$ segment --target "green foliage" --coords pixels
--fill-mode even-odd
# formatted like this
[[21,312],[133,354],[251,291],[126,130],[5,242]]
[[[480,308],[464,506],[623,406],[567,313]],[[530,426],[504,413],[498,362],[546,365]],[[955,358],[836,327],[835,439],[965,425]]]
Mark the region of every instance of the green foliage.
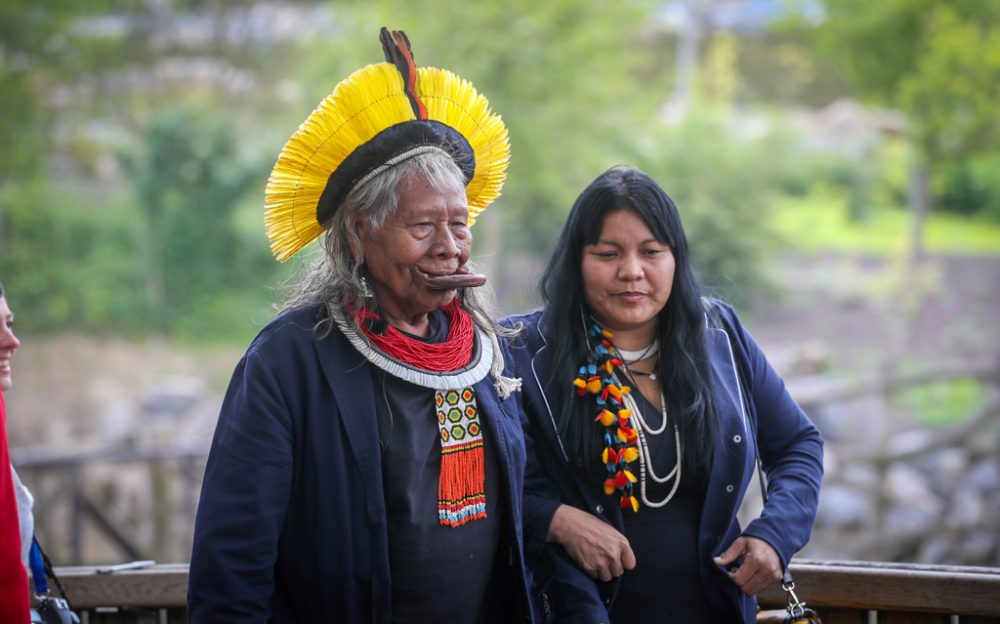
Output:
[[997,102],[1000,98],[1000,10],[961,14],[958,7],[941,4],[928,11],[923,17],[924,32],[912,69],[900,77],[898,99],[899,105],[917,124],[914,130],[918,143],[935,159],[945,160],[986,153],[1000,147],[1000,129],[996,117]]
[[[48,101],[49,93],[59,79],[71,71],[85,47],[76,45],[68,29],[74,18],[106,9],[106,3],[101,0],[81,3],[70,0],[54,0],[41,3],[30,0],[5,0],[0,6],[0,91],[3,95],[3,113],[0,117],[0,184],[12,178],[42,175],[42,168],[49,145],[48,132],[53,121]],[[5,238],[0,230],[0,243]],[[0,207],[0,223],[4,217]]]
[[136,224],[128,211],[113,203],[102,205],[84,194],[34,182],[6,184],[0,199],[8,208],[8,238],[0,255],[0,277],[12,292],[12,305],[22,312],[19,316],[28,330],[72,327],[87,330],[115,327],[124,333],[142,328],[145,309],[135,295],[140,285],[136,271],[126,260],[132,253],[135,243],[131,235]]
[[189,107],[165,110],[148,125],[141,144],[127,158],[133,189],[132,197],[83,192],[79,184],[57,186],[36,181],[9,183],[3,187],[0,200],[8,208],[8,238],[0,255],[0,277],[9,288],[23,325],[29,331],[67,328],[135,334],[158,330],[187,340],[226,339],[245,341],[271,314],[270,305],[273,295],[266,287],[278,279],[281,270],[271,258],[260,225],[259,201],[251,202],[257,226],[252,232],[241,226],[241,201],[248,191],[263,188],[264,166],[241,160],[237,138],[229,122]]
[[678,126],[650,133],[639,142],[634,162],[660,183],[678,205],[690,245],[695,266],[705,283],[727,298],[737,301],[750,292],[768,286],[762,272],[762,260],[770,253],[776,240],[770,231],[769,209],[779,184],[775,165],[782,160],[783,148],[780,142],[767,139],[742,141],[734,139],[729,128],[716,117],[697,114]]
[[910,388],[900,393],[897,399],[901,405],[911,410],[920,424],[927,426],[948,426],[959,422],[969,417],[975,410],[983,405],[987,398],[987,391],[982,382],[974,379],[961,378],[924,384]]
[[876,142],[869,148],[853,157],[833,152],[819,152],[791,144],[778,170],[782,194],[805,200],[812,195],[834,196],[843,201],[846,208],[845,217],[859,225],[867,223],[882,206],[903,206],[907,199],[907,169],[912,158],[908,143],[890,138]]
[[956,162],[943,167],[934,191],[942,208],[957,214],[982,214],[1000,222],[1000,154],[993,153]]
[[127,263],[121,261],[129,246],[127,219],[117,207],[100,205],[83,191],[49,181],[47,167],[57,122],[52,106],[52,92],[79,69],[88,48],[75,37],[71,25],[82,16],[104,11],[108,4],[100,0],[82,3],[71,0],[57,0],[41,3],[30,0],[10,0],[0,4],[0,91],[3,95],[3,113],[0,117],[0,242],[0,277],[10,289],[26,330],[72,326],[91,329],[115,323],[125,332],[134,327],[125,320],[138,318],[131,295],[136,285]]
[[[881,256],[890,256],[905,252],[909,230],[908,215],[899,205],[873,205],[866,219],[862,221],[852,218],[848,206],[848,193],[843,189],[831,186],[816,186],[808,195],[800,197],[784,196],[776,201],[771,219],[775,230],[781,238],[783,248],[800,252],[827,252],[860,253]],[[928,251],[935,253],[1000,255],[1000,225],[983,217],[969,218],[939,212],[929,215],[926,225],[926,243]]]
[[363,27],[363,50],[372,50],[369,60],[378,60],[375,35],[382,24],[408,32],[418,64],[446,67],[474,83],[504,119],[511,133],[512,157],[503,196],[492,210],[503,212],[505,247],[515,251],[549,250],[576,195],[602,170],[623,160],[622,144],[650,123],[655,105],[665,97],[666,89],[649,88],[636,75],[642,49],[636,43],[640,30],[649,17],[653,3],[556,0],[542,3],[528,0],[499,3],[458,3],[447,0],[433,0],[417,3],[406,0],[381,0]]
[[829,58],[836,59],[859,92],[873,101],[903,111],[908,116],[908,133],[940,186],[945,164],[995,153],[1000,147],[1000,127],[996,122],[996,102],[1000,96],[1000,3],[975,0],[885,0],[873,3],[866,0],[826,0],[828,18],[820,32],[820,47]]
[[874,100],[892,105],[896,103],[900,81],[913,70],[922,40],[922,20],[924,12],[938,0],[885,0],[878,2],[863,0],[825,0],[827,18],[818,33],[817,42],[822,52],[836,61],[860,93]]
[[774,26],[767,36],[745,38],[740,40],[740,53],[736,61],[739,74],[742,78],[740,91],[735,99],[743,103],[786,106],[802,106],[819,107],[824,106],[850,92],[844,76],[837,68],[833,59],[814,53],[815,26],[799,20],[790,20]]
[[227,121],[189,107],[166,110],[152,120],[144,133],[142,146],[128,160],[136,201],[143,222],[141,227],[144,289],[153,327],[165,331],[187,315],[196,314],[206,299],[253,285],[261,276],[260,269],[270,263],[266,248],[243,241],[235,225],[235,211],[254,178],[264,176],[259,167],[239,160],[237,149],[239,144],[233,128]]
[[[929,14],[930,0],[866,2],[831,0],[831,32],[842,30],[835,57],[809,57],[809,28],[785,26],[762,37],[715,33],[703,40],[694,118],[669,129],[659,113],[672,88],[676,39],[655,20],[659,4],[651,1],[556,0],[552,2],[460,3],[441,1],[328,2],[329,24],[320,33],[284,41],[229,38],[251,0],[88,3],[10,1],[0,9],[0,79],[6,113],[0,125],[0,273],[41,326],[166,332],[183,338],[240,337],[269,316],[270,289],[289,270],[271,261],[261,229],[261,202],[267,170],[287,136],[340,79],[365,64],[382,60],[376,35],[381,24],[409,32],[418,64],[445,67],[474,82],[508,123],[513,148],[508,180],[501,198],[477,226],[477,253],[488,259],[516,255],[546,257],[574,198],[598,173],[615,164],[637,164],[660,181],[681,207],[699,270],[715,287],[753,289],[761,282],[759,263],[776,249],[769,229],[772,200],[780,190],[812,202],[820,179],[832,183],[838,201],[846,197],[855,221],[880,223],[881,205],[897,204],[906,192],[897,157],[890,168],[878,154],[865,163],[791,150],[791,140],[744,139],[748,130],[722,120],[737,117],[745,104],[824,103],[843,91],[840,75],[830,69],[846,55],[839,46],[846,42],[860,55],[869,42],[884,61],[885,76],[912,76],[859,90],[873,97],[878,86],[943,120],[956,119],[960,96],[927,104],[924,84],[936,85],[968,64],[972,44],[994,48],[991,21],[970,32],[974,5],[956,0]],[[947,204],[993,205],[993,163],[986,156],[961,157],[934,189]],[[216,29],[217,38],[173,37],[179,17]],[[232,93],[204,78],[245,74],[257,90]],[[961,135],[963,147],[991,134],[970,121]],[[126,171],[107,171],[108,152],[124,147]],[[500,260],[488,267],[495,282],[509,281],[514,270]],[[113,29],[77,18],[94,14],[112,17]],[[58,188],[45,181],[46,168],[59,172]],[[882,40],[912,35],[920,40],[897,45]],[[191,64],[197,76],[175,78]],[[993,75],[976,67],[975,81]],[[982,105],[977,102],[969,114],[978,120]],[[841,21],[857,10],[853,25]],[[57,117],[48,105],[61,101]]]
[[[5,146],[0,152],[0,183],[11,177],[20,177],[37,174],[41,155],[45,152],[46,134],[43,130],[36,98],[30,89],[30,79],[24,72],[13,72],[0,70],[0,93],[4,94],[4,114],[0,115],[0,145]],[[3,215],[0,209],[0,221]]]

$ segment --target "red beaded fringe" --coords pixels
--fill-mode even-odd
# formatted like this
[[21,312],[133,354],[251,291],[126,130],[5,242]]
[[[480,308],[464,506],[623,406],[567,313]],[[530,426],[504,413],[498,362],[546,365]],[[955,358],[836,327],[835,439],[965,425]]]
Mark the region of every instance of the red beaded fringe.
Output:
[[442,525],[457,527],[473,520],[487,517],[486,508],[486,498],[483,489],[485,478],[485,464],[483,443],[482,439],[464,445],[443,448],[442,453],[438,489],[438,498],[439,520]]

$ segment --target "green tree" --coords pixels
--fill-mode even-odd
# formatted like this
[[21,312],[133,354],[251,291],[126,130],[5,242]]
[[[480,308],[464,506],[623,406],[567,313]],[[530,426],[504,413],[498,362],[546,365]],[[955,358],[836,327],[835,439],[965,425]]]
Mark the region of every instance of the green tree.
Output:
[[872,101],[899,109],[908,116],[910,136],[919,153],[911,181],[911,201],[914,214],[913,250],[920,255],[922,226],[929,204],[929,184],[936,167],[945,163],[980,156],[1000,148],[1000,133],[995,116],[996,102],[1000,96],[1000,4],[975,0],[885,0],[875,3],[864,0],[826,0],[828,18],[821,30],[821,49],[838,60],[858,92]]
[[358,28],[365,36],[361,49],[372,50],[379,25],[408,31],[418,64],[448,68],[474,83],[503,117],[511,134],[512,158],[503,195],[494,212],[504,215],[504,248],[548,251],[576,194],[605,167],[622,160],[622,144],[651,118],[657,102],[663,99],[666,89],[644,89],[636,72],[644,48],[637,43],[654,3],[646,2],[611,3],[598,0],[556,0],[541,3],[527,0],[499,3],[458,3],[442,0],[415,3],[404,0],[381,0]]
[[165,332],[180,317],[192,313],[206,300],[246,285],[258,276],[255,269],[261,256],[266,256],[266,248],[243,245],[234,220],[234,213],[241,199],[251,187],[250,181],[261,174],[260,167],[239,160],[238,141],[234,129],[225,119],[188,107],[167,110],[153,118],[144,133],[140,148],[128,161],[136,202],[143,219],[140,237],[144,291],[154,328]]
[[[3,113],[0,118],[0,191],[14,180],[23,183],[43,177],[49,145],[49,131],[53,122],[47,96],[53,84],[74,63],[65,26],[82,13],[102,8],[103,3],[88,3],[95,6],[79,7],[80,3],[64,0],[40,3],[29,0],[9,0],[0,4],[0,91],[3,95]],[[7,237],[7,213],[4,196],[0,194],[0,250]]]
[[[92,272],[86,270],[86,260],[99,250],[117,249],[122,219],[103,213],[92,213],[86,198],[62,193],[48,171],[54,147],[53,137],[59,126],[53,92],[86,67],[92,48],[71,28],[80,18],[105,10],[108,4],[99,0],[83,3],[67,0],[54,0],[42,3],[25,0],[11,0],[0,3],[0,92],[4,109],[0,117],[0,228],[0,276],[17,296],[18,306],[30,311],[26,327],[48,327],[70,324],[92,325],[112,312],[115,303],[109,300],[99,309],[85,310],[82,303],[103,290]],[[118,273],[118,285],[127,285],[128,279]],[[95,246],[94,240],[104,240],[104,247]]]
[[[339,67],[349,61],[361,64],[380,60],[374,36],[381,24],[408,32],[418,65],[443,66],[473,82],[505,120],[511,133],[512,157],[503,195],[476,226],[476,256],[498,258],[486,268],[490,276],[504,283],[509,268],[499,258],[517,256],[547,257],[575,197],[594,177],[610,166],[629,163],[646,169],[678,200],[695,245],[698,267],[712,283],[734,295],[733,284],[748,289],[760,283],[759,262],[766,248],[762,212],[773,177],[766,174],[767,163],[753,151],[761,147],[732,140],[720,120],[703,116],[675,129],[666,128],[659,112],[670,92],[673,50],[663,48],[663,34],[652,27],[656,2],[609,3],[598,0],[558,0],[551,2],[455,3],[438,0],[418,3],[384,0],[373,4],[333,5],[341,31],[353,34],[329,45],[337,55],[312,48],[312,56],[331,59],[310,69],[315,76],[340,76],[356,66]],[[728,38],[710,54],[704,90],[726,99],[733,95],[738,46]],[[504,293],[507,310],[525,304],[524,293]],[[706,102],[699,99],[692,108],[704,109]]]
[[[226,91],[225,77],[255,77],[257,66],[285,70],[282,42],[256,43],[253,29],[232,30],[254,3],[250,0],[232,0],[145,2],[132,0],[46,1],[11,0],[0,5],[0,87],[4,108],[0,128],[0,276],[17,295],[20,308],[31,310],[26,327],[174,331],[171,323],[212,316],[215,328],[226,328],[226,311],[248,316],[238,293],[250,282],[259,289],[276,276],[267,257],[267,248],[258,219],[253,225],[254,239],[234,207],[247,189],[258,190],[257,213],[266,173],[263,163],[248,164],[246,155],[256,153],[264,132],[235,133],[228,122],[266,130],[266,126],[251,121],[259,99]],[[203,109],[226,110],[227,122],[198,119],[191,108],[186,109],[198,137],[168,119],[181,101],[196,101]],[[215,30],[204,41],[178,36],[182,19]],[[109,162],[126,146],[146,142],[132,151],[125,177]],[[218,80],[205,80],[205,74],[184,75],[185,68],[202,71],[207,67]],[[227,261],[214,264],[203,259],[214,252]],[[164,79],[160,67],[182,68]],[[181,275],[191,259],[199,263],[188,275]],[[176,208],[185,202],[200,214]],[[199,306],[212,314],[185,312]],[[263,310],[260,296],[250,303]]]
[[638,151],[629,159],[657,180],[678,206],[690,246],[693,266],[711,292],[740,303],[749,293],[769,288],[761,269],[777,239],[768,226],[768,212],[778,185],[777,165],[785,153],[780,142],[773,139],[735,140],[723,118],[710,114],[694,113],[676,126],[651,131],[637,143]]

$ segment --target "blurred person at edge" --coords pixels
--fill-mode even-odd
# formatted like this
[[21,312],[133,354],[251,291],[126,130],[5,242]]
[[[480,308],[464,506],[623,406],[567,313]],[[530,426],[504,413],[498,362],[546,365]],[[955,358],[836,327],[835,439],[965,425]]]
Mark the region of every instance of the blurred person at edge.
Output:
[[[755,623],[757,594],[780,579],[789,558],[808,541],[817,508],[822,469],[822,437],[794,400],[732,308],[720,301],[703,297],[690,264],[688,245],[677,208],[659,185],[639,170],[618,166],[597,177],[576,200],[541,282],[544,310],[504,320],[524,330],[510,345],[516,370],[524,379],[525,438],[528,454],[525,482],[525,522],[550,541],[534,574],[561,622]],[[736,514],[754,472],[758,452],[770,483],[763,514],[741,529]]]
[[498,196],[509,154],[506,128],[472,86],[446,70],[414,67],[404,33],[381,31],[387,62],[366,66],[343,81],[287,142],[268,183],[266,225],[276,257],[285,260],[325,231],[325,249],[276,318],[257,335],[235,371],[223,405],[209,455],[195,527],[188,596],[190,622],[300,622],[484,623],[531,622],[529,583],[522,553],[521,498],[525,457],[516,379],[508,377],[498,335],[510,334],[490,318],[480,289],[486,278],[469,271],[472,217]]
[[31,619],[29,608],[28,555],[33,532],[32,497],[20,481],[10,462],[6,428],[6,419],[3,396],[11,388],[13,355],[20,343],[13,331],[14,317],[7,300],[4,288],[0,283],[0,622],[21,623],[27,624]]

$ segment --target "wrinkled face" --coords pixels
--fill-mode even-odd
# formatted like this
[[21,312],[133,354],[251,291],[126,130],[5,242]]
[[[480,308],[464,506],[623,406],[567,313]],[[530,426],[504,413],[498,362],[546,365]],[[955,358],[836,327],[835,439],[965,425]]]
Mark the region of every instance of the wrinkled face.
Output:
[[14,318],[5,297],[0,296],[0,391],[6,392],[11,386],[12,381],[11,374],[11,365],[13,354],[20,344],[13,331]]
[[657,316],[669,299],[674,278],[675,260],[670,247],[658,241],[643,220],[633,211],[619,210],[606,215],[597,243],[584,247],[581,262],[585,299],[590,309],[601,324],[613,332],[635,331],[652,335],[656,328]]
[[465,187],[457,186],[438,191],[420,177],[409,177],[398,183],[399,203],[395,212],[375,231],[367,221],[359,224],[368,282],[387,321],[397,326],[396,319],[404,320],[404,324],[419,323],[430,311],[450,303],[457,293],[457,289],[439,290],[430,288],[422,277],[454,274],[464,267],[470,256],[472,235],[468,225],[469,212]]

